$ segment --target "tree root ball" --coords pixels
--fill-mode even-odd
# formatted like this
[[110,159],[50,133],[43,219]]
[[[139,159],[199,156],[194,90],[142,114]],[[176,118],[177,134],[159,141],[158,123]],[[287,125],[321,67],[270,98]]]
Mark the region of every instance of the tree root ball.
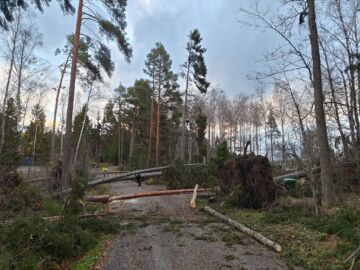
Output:
[[273,180],[271,166],[267,158],[267,157],[262,156],[251,153],[227,160],[223,164],[218,167],[218,177],[220,180],[220,190],[223,195],[233,197],[238,207],[253,209],[258,209],[265,208],[272,204],[277,199],[277,188]]

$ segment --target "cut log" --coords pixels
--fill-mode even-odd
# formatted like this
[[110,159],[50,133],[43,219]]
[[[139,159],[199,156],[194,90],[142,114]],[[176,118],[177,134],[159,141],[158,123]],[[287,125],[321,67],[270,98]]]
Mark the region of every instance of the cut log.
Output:
[[[87,201],[105,203],[112,202],[110,201],[124,200],[143,197],[159,196],[166,195],[175,195],[179,194],[190,193],[194,191],[193,189],[181,189],[179,190],[165,190],[161,191],[145,192],[132,194],[120,195],[112,196],[108,195],[86,196],[85,199]],[[211,195],[211,189],[207,188],[201,188],[203,189],[198,189],[197,192],[205,193],[207,195]]]
[[196,208],[197,190],[198,192],[198,184],[196,184],[194,189],[192,198],[190,202],[190,207],[192,208]]
[[220,219],[229,225],[250,236],[269,248],[273,249],[277,252],[281,252],[281,246],[271,240],[247,227],[233,220],[222,214],[207,206],[206,205],[203,209],[207,212],[216,217]]
[[[159,191],[147,192],[137,193],[133,194],[121,195],[110,197],[109,201],[125,200],[129,199],[147,197],[156,196],[171,195],[180,194],[189,193],[193,192],[193,189],[181,189],[177,190],[167,190]],[[197,190],[199,191],[197,192],[209,192],[212,190],[209,188],[202,188]]]

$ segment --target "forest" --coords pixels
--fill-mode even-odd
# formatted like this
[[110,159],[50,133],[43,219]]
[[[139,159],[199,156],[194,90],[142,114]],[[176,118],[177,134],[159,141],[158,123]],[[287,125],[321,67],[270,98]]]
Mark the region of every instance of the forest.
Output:
[[[151,211],[139,217],[112,211],[111,203],[106,206],[93,199],[97,196],[115,196],[156,190],[157,185],[169,189],[193,189],[195,185],[211,189],[211,197],[198,198],[203,208],[210,206],[237,221],[278,240],[283,248],[279,258],[286,266],[275,269],[360,269],[360,34],[357,24],[360,20],[360,2],[356,0],[304,0],[294,1],[272,0],[272,8],[263,0],[237,4],[236,24],[247,31],[272,34],[277,41],[271,48],[262,49],[263,55],[253,55],[262,68],[258,70],[247,69],[245,76],[254,83],[254,88],[241,91],[225,89],[214,80],[208,70],[216,70],[216,65],[209,65],[211,53],[205,42],[209,32],[196,27],[187,29],[183,44],[176,44],[183,51],[181,55],[171,55],[171,50],[161,39],[152,45],[130,85],[124,85],[121,72],[116,69],[119,60],[131,66],[136,51],[127,12],[127,0],[47,0],[27,1],[1,0],[0,7],[0,220],[0,269],[131,269],[110,264],[106,243],[141,231],[140,221],[157,224]],[[65,43],[56,45],[51,56],[38,53],[47,46],[37,24],[37,16],[45,15],[53,4],[60,8],[63,18],[75,17],[74,24],[64,37]],[[264,269],[254,264],[242,265],[229,255],[224,256],[231,269]],[[136,187],[135,179],[144,190],[127,191],[126,180]],[[237,246],[238,236],[232,235],[230,241],[222,234],[222,241]],[[168,269],[205,269],[200,266],[193,268],[184,268],[167,265]],[[172,59],[182,57],[181,66],[175,66]],[[48,59],[55,58],[62,63],[55,67]],[[170,219],[173,234],[179,230]],[[153,264],[152,269],[163,269]],[[243,61],[234,55],[235,61]]]

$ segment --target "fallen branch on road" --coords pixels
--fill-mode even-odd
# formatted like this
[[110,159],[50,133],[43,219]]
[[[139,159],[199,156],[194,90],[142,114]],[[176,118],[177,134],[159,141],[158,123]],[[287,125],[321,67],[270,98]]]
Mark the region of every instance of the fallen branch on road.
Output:
[[[107,195],[93,196],[89,196],[85,197],[85,200],[93,202],[108,203],[114,201],[131,199],[155,196],[172,195],[176,195],[180,194],[191,193],[193,192],[193,189],[180,189],[176,190],[167,190],[159,191],[145,192],[130,194],[113,196]],[[208,188],[201,188],[197,190],[197,192],[206,193],[210,193],[212,189]]]
[[244,233],[252,237],[264,245],[275,250],[277,252],[281,252],[281,246],[271,240],[247,227],[237,222],[218,212],[207,206],[206,205],[203,209],[207,212],[216,217],[217,217],[226,223]]

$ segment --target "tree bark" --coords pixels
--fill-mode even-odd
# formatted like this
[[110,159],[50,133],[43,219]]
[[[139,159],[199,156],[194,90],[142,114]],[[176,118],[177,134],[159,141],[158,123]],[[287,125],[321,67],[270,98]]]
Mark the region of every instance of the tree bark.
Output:
[[86,122],[87,114],[89,106],[90,99],[92,90],[92,86],[89,90],[89,91],[88,95],[84,114],[84,118],[82,124],[81,129],[75,151],[74,158],[73,166],[75,167],[76,166],[77,158],[80,146],[84,131]]
[[343,146],[344,150],[345,157],[348,159],[350,157],[348,145],[346,138],[340,119],[340,115],[338,107],[336,100],[335,87],[331,70],[326,51],[323,47],[322,43],[320,41],[320,46],[322,47],[325,61],[329,84],[331,92],[331,96],[333,100],[333,103],[335,115],[335,120],[339,131]]
[[248,235],[252,237],[261,243],[270,248],[275,250],[277,252],[281,252],[281,246],[271,240],[247,227],[237,222],[218,212],[207,206],[206,205],[203,209],[207,212],[216,217],[220,219],[229,225]]
[[159,81],[158,98],[157,116],[157,129],[156,146],[156,166],[159,166],[160,160],[160,125],[161,103],[161,91],[160,87],[161,83]]
[[135,112],[135,114],[132,125],[131,134],[130,149],[129,154],[129,158],[130,160],[133,156],[135,141],[136,133],[136,129],[135,127],[136,123],[136,119],[138,108],[136,108],[138,107],[134,108]]
[[150,116],[149,133],[149,137],[148,150],[148,154],[147,167],[149,168],[151,163],[152,145],[152,139],[153,127],[154,103],[154,94],[153,92],[151,99],[151,112]]
[[185,88],[185,97],[183,115],[182,127],[181,146],[181,160],[184,161],[185,161],[186,157],[186,150],[187,132],[186,123],[188,120],[188,89],[189,85],[190,67],[190,56],[191,52],[189,52],[187,67],[186,83]]
[[74,42],[72,64],[71,69],[68,102],[67,110],[66,125],[66,131],[64,140],[64,144],[63,151],[64,149],[63,158],[63,163],[62,184],[66,189],[71,183],[71,168],[73,152],[72,139],[72,126],[73,110],[75,94],[75,89],[77,70],[78,54],[80,37],[82,18],[83,0],[79,0],[76,28],[74,36]]
[[[171,195],[189,193],[191,193],[195,190],[193,189],[180,189],[178,190],[170,190],[156,191],[139,193],[122,195],[114,196],[110,197],[109,201],[125,200],[129,199],[147,197],[154,196]],[[196,191],[198,192],[211,192],[211,189],[209,188],[201,188]]]
[[190,207],[192,208],[196,208],[196,202],[198,189],[199,185],[197,184],[196,183],[194,190],[193,189],[193,194],[192,198],[190,202]]
[[334,202],[334,198],[335,194],[333,188],[333,168],[330,149],[328,141],[325,114],[323,104],[323,93],[321,73],[321,64],[319,46],[319,41],[316,21],[315,0],[307,0],[309,17],[308,19],[308,23],[310,34],[311,51],[313,64],[313,80],[315,107],[315,115],[317,128],[316,130],[320,151],[321,180],[322,188],[322,202],[323,206],[328,207],[332,206]]

